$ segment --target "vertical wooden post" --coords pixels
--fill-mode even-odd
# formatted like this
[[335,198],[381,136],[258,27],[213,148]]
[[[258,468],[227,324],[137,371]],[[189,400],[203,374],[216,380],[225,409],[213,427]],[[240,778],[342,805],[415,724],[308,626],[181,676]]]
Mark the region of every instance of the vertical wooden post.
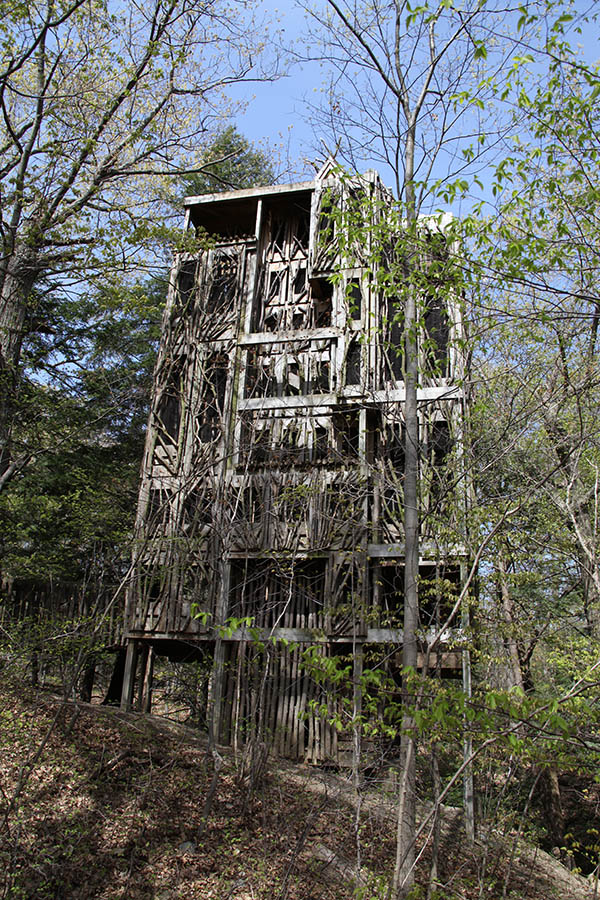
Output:
[[225,675],[225,648],[220,629],[224,624],[227,610],[231,575],[231,564],[223,559],[221,569],[222,575],[216,607],[215,623],[216,629],[212,670],[209,683],[208,712],[209,741],[213,746],[220,741],[223,724],[222,718],[223,710],[223,691]]
[[145,642],[140,646],[139,653],[139,660],[137,668],[139,673],[137,681],[138,682],[137,687],[136,710],[141,712],[143,710],[144,692],[149,652],[149,645]]
[[149,649],[143,685],[142,700],[142,706],[141,711],[146,714],[151,713],[154,662],[155,654],[154,648],[150,647]]
[[127,645],[124,676],[123,677],[123,686],[121,698],[121,709],[126,710],[131,710],[133,701],[138,653],[138,642],[130,639]]

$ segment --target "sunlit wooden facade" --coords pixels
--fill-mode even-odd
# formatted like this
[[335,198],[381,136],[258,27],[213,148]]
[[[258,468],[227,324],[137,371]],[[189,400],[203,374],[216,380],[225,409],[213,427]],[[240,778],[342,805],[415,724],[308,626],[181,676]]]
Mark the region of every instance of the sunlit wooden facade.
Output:
[[[317,646],[322,655],[348,656],[358,675],[365,648],[384,647],[393,666],[402,645],[403,561],[402,501],[404,396],[401,307],[374,273],[387,262],[372,245],[378,229],[366,227],[355,247],[340,234],[345,204],[365,202],[366,216],[382,216],[391,200],[374,172],[343,182],[328,166],[311,182],[187,198],[187,226],[205,237],[202,252],[178,255],[173,269],[154,387],[138,509],[135,575],[128,593],[125,624],[128,652],[123,703],[131,704],[137,679],[139,692],[149,691],[153,653],[206,661],[219,738],[226,743],[258,726],[281,754],[314,761],[342,758],[345,738],[326,718],[337,702],[335,691],[312,677],[302,661],[306,646]],[[463,403],[462,329],[459,306],[450,290],[431,291],[423,312],[422,375],[420,387],[422,508],[421,617],[423,636],[439,625],[461,581],[464,553],[459,539],[464,490],[456,488]],[[460,652],[446,642],[431,659],[445,673],[460,668]],[[423,225],[423,254],[430,252],[429,232],[443,233],[444,223]]]

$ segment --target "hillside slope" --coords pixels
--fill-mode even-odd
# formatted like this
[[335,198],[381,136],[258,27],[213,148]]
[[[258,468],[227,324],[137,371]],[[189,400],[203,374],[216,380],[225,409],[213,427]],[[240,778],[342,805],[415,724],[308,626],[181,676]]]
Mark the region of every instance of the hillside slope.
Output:
[[[196,731],[151,716],[126,715],[104,707],[61,702],[50,695],[6,692],[1,697],[0,769],[3,815],[0,843],[0,897],[75,900],[169,900],[173,898],[231,900],[373,900],[384,897],[394,855],[394,811],[392,794],[368,789],[361,796],[359,818],[352,788],[342,775],[270,759],[262,782],[250,796],[240,757],[223,750],[223,765],[216,780],[203,737]],[[594,895],[590,884],[535,847],[490,833],[472,849],[465,843],[458,810],[445,809],[438,899],[455,900],[485,896],[493,900],[504,896],[529,900],[588,900]],[[424,884],[429,868],[429,851],[426,847],[419,860],[419,881]],[[216,789],[210,810],[205,806],[212,782]],[[10,807],[20,778],[23,792]],[[357,849],[360,854],[360,876],[356,875]]]

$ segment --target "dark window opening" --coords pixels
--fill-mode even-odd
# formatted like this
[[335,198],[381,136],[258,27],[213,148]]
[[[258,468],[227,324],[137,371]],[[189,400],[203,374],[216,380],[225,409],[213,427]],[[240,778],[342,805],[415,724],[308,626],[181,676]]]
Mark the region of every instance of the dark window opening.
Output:
[[262,494],[255,485],[244,487],[236,499],[234,510],[234,515],[235,521],[242,522],[249,524],[259,523],[264,511],[264,505],[262,501]]
[[164,431],[175,443],[178,438],[180,422],[180,399],[177,393],[165,393],[161,400],[159,415],[163,425]]
[[403,624],[404,600],[404,566],[394,565],[375,565],[373,569],[373,594],[376,599],[379,627],[388,628],[402,628]]
[[177,282],[177,288],[179,303],[178,305],[183,307],[187,305],[192,295],[195,285],[196,280],[197,264],[197,260],[186,260],[180,265]]
[[247,356],[245,390],[245,397],[249,398],[268,397],[277,396],[277,383],[272,372],[271,364],[264,359],[257,348],[253,348],[248,351]]
[[330,363],[326,360],[320,360],[316,364],[312,387],[313,393],[328,393],[330,389]]
[[388,298],[387,307],[387,326],[385,330],[385,349],[388,361],[389,369],[387,376],[394,380],[400,380],[403,378],[404,366],[404,351],[403,328],[402,323],[400,320],[401,310],[396,300],[392,298]]
[[270,278],[268,295],[269,301],[271,301],[280,296],[283,277],[284,273],[281,271],[272,271],[270,274]]
[[285,242],[286,224],[285,219],[280,219],[273,216],[271,227],[271,240],[273,245],[275,245],[282,253]]
[[448,363],[449,321],[447,312],[440,300],[434,297],[430,297],[427,302],[424,318],[424,327],[425,331],[424,340],[424,360],[427,371],[443,377],[447,375]]
[[221,425],[224,411],[229,359],[227,355],[222,353],[215,353],[207,357],[205,367],[201,395],[201,406],[198,418],[198,430],[199,438],[202,443],[208,443],[220,437]]
[[210,421],[199,422],[198,436],[201,443],[210,443],[218,438],[219,432],[217,427]]
[[226,313],[233,309],[237,283],[237,256],[221,253],[214,260],[212,271],[212,278],[206,304],[206,314]]
[[333,424],[337,451],[340,456],[346,458],[357,458],[359,454],[359,414],[357,410],[334,414],[333,419]]
[[333,240],[335,228],[334,213],[335,205],[330,192],[323,197],[319,214],[318,227],[318,234],[319,242],[321,247],[325,246]]
[[300,429],[292,421],[287,424],[281,423],[281,431],[274,434],[273,429],[265,420],[261,420],[262,427],[258,428],[251,415],[242,417],[242,429],[240,437],[240,458],[237,466],[253,470],[267,468],[287,469],[301,466],[309,461],[308,447],[301,439]]
[[152,574],[145,582],[144,598],[147,602],[148,606],[152,607],[156,603],[161,599],[162,594],[164,587],[164,582],[160,575],[156,575]]
[[316,271],[331,270],[336,256],[335,224],[336,208],[338,204],[338,199],[333,191],[327,190],[322,197],[317,226],[314,266]]
[[214,498],[213,493],[207,490],[202,492],[191,492],[185,497],[183,514],[184,520],[182,524],[189,538],[197,525],[203,526],[212,524],[213,518],[213,506]]
[[367,410],[366,423],[366,458],[369,463],[375,463],[380,452],[381,430],[382,426],[381,415],[380,411],[371,410]]
[[[419,584],[418,588],[420,624],[422,628],[436,628],[445,622],[452,609],[460,592],[460,571],[458,566],[447,565],[441,565],[436,572],[436,566],[421,566],[419,570]],[[456,627],[459,623],[455,621],[451,626]]]
[[315,327],[320,328],[330,327],[332,318],[332,303],[331,298],[326,298],[326,299],[315,301],[314,307],[315,313]]
[[293,313],[292,322],[292,326],[293,330],[300,330],[306,326],[306,315],[304,310],[297,310]]
[[208,358],[205,373],[205,382],[203,392],[203,398],[210,410],[210,414],[215,418],[222,416],[224,410],[228,368],[229,360],[227,355],[222,353],[215,353]]
[[180,359],[170,368],[166,385],[158,405],[157,414],[162,424],[164,433],[174,442],[178,441],[181,415],[181,394],[182,388],[181,381],[183,373],[184,360]]
[[437,467],[442,466],[451,449],[452,444],[448,420],[435,420],[430,427],[430,436],[432,459],[433,465]]
[[269,462],[278,468],[285,469],[301,465],[306,462],[306,447],[300,443],[300,438],[299,429],[294,425],[289,425],[285,429],[281,439],[273,446],[270,457]]
[[155,489],[150,489],[146,518],[150,534],[156,526],[160,526],[164,519],[169,506],[167,498],[162,491]]
[[256,627],[267,628],[271,627],[322,628],[324,624],[322,618],[324,603],[326,560],[322,559],[289,561],[285,560],[266,561],[253,559],[232,563],[228,615],[239,617],[251,617]]
[[347,354],[346,363],[346,385],[359,385],[361,380],[361,347],[358,339],[353,339],[350,343]]
[[251,398],[257,396],[263,396],[259,384],[260,378],[258,365],[256,348],[252,348],[247,351],[246,357],[245,374],[245,398]]
[[431,468],[431,473],[429,494],[430,506],[432,512],[437,506],[437,511],[442,512],[444,497],[448,490],[448,474],[447,459],[452,447],[452,442],[450,433],[449,424],[446,420],[436,420],[430,424],[429,434],[428,461]]
[[293,281],[293,290],[295,294],[300,294],[304,292],[306,287],[306,266],[300,266],[297,271]]
[[314,327],[330,327],[332,322],[333,292],[333,284],[327,279],[313,279],[311,282],[311,291],[313,303],[314,315]]
[[314,440],[312,452],[313,457],[313,461],[322,461],[326,459],[328,455],[328,433],[327,429],[321,426],[316,426],[314,434]]
[[296,396],[304,392],[305,386],[304,379],[301,377],[299,364],[296,362],[292,362],[288,364],[287,371],[287,380],[285,394],[287,396]]
[[393,469],[400,475],[403,475],[405,467],[405,430],[404,425],[394,424],[396,425],[388,425],[385,430],[385,448],[384,450],[385,458]]
[[383,482],[381,487],[384,517],[401,527],[403,519],[403,487],[405,464],[405,429],[403,425],[396,423],[385,426],[378,436],[377,456],[383,464],[381,469]]
[[[440,566],[436,573],[436,566],[420,566],[418,578],[419,622],[421,628],[427,629],[438,627],[445,622],[455,603],[460,589],[460,572],[458,566]],[[380,627],[401,628],[403,624],[404,598],[404,566],[390,560],[390,564],[383,564],[373,566],[373,593]]]
[[271,429],[267,427],[257,428],[256,423],[251,415],[243,415],[241,423],[240,446],[240,459],[239,464],[243,469],[247,466],[251,469],[264,466],[269,459],[272,438]]
[[295,229],[293,237],[296,244],[298,246],[305,252],[306,252],[308,248],[310,228],[310,210],[298,208],[298,216],[294,223]]
[[348,285],[347,298],[350,314],[353,320],[360,320],[362,316],[362,292],[360,282],[358,279],[352,279]]

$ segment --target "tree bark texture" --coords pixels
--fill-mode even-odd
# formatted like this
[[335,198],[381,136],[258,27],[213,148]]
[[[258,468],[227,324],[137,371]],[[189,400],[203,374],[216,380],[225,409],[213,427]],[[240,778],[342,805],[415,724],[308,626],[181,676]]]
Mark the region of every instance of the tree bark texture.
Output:
[[25,335],[28,305],[33,287],[39,271],[34,252],[26,247],[21,247],[12,252],[5,260],[0,271],[0,476],[8,469],[10,462],[10,444],[16,396],[19,378],[19,363],[23,339]]
[[[419,429],[417,399],[418,367],[418,330],[416,293],[413,287],[408,293],[404,316],[406,372],[405,377],[405,450],[404,497],[405,563],[403,641],[402,661],[403,665],[403,684],[402,693],[403,707],[400,764],[400,793],[398,809],[397,848],[393,884],[393,896],[401,900],[408,896],[414,883],[416,812],[416,743],[414,733],[414,722],[411,710],[413,700],[409,672],[416,672],[417,662],[419,543],[418,478],[419,450]],[[414,218],[414,202],[409,207],[409,229]]]

